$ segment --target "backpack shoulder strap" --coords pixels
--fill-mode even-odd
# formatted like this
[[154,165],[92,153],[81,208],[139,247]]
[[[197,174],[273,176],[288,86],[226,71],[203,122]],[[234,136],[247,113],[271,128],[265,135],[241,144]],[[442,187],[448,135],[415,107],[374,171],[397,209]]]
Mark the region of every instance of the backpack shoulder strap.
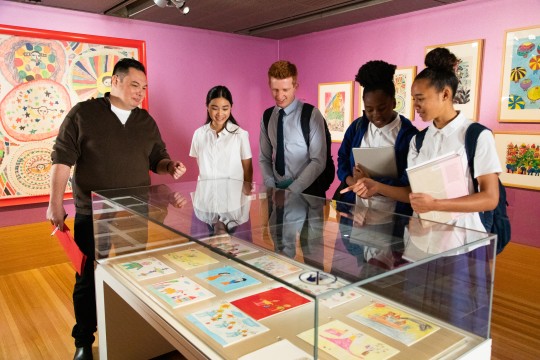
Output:
[[301,115],[301,127],[303,136],[307,146],[309,148],[310,142],[309,144],[310,124],[310,120],[314,107],[313,105],[306,103],[304,103],[302,108]]
[[273,111],[274,107],[269,107],[271,108],[266,109],[263,114],[263,120],[265,129],[268,134],[268,129],[269,121]]
[[428,129],[428,127],[425,128],[416,134],[415,140],[416,150],[419,152],[423,144],[424,139]]
[[470,170],[471,176],[473,183],[475,192],[478,192],[478,182],[474,174],[474,159],[476,151],[477,142],[481,132],[489,129],[483,125],[478,123],[473,123],[466,129],[465,140],[465,150],[466,152],[468,165]]

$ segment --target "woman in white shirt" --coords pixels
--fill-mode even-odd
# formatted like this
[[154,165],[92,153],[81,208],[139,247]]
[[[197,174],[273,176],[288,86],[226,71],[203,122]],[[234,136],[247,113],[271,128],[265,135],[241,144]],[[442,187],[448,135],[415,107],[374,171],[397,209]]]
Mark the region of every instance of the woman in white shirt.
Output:
[[497,206],[499,197],[498,175],[501,171],[500,163],[496,153],[495,143],[491,131],[483,131],[478,138],[474,160],[475,176],[479,185],[479,191],[475,193],[465,150],[465,134],[468,126],[473,123],[460,112],[454,109],[453,100],[456,93],[459,81],[454,71],[458,61],[455,55],[445,48],[436,48],[427,54],[425,60],[426,68],[418,74],[412,86],[412,93],[415,109],[424,122],[432,121],[427,130],[423,144],[419,152],[416,147],[415,137],[411,140],[408,158],[408,167],[451,152],[461,154],[463,170],[468,183],[469,195],[451,199],[436,199],[426,193],[413,193],[409,195],[411,205],[416,213],[422,213],[430,211],[444,211],[460,213],[468,213],[457,218],[452,224],[481,231],[485,231],[479,216],[478,212],[493,210]]
[[233,103],[231,93],[226,86],[216,86],[209,90],[206,98],[207,112],[207,119],[205,125],[197,129],[193,136],[190,152],[190,156],[197,159],[199,170],[199,179],[238,179],[251,184],[253,175],[252,158],[248,133],[238,125],[231,112]]

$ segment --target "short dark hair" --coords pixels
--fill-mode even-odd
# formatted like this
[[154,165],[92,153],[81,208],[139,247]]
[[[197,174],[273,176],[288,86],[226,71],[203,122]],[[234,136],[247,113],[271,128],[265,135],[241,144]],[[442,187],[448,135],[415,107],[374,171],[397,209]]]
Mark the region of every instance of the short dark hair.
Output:
[[124,76],[128,73],[130,68],[133,68],[137,70],[142,71],[146,76],[146,71],[144,65],[140,62],[132,58],[123,58],[118,61],[115,65],[113,71],[113,75],[120,75]]

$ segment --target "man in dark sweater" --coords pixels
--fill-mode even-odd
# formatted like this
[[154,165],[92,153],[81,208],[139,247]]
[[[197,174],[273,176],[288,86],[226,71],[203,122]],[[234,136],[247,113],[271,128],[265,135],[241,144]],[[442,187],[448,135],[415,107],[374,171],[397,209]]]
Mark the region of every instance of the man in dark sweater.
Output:
[[122,59],[114,67],[110,93],[106,93],[105,97],[89,100],[76,104],[67,115],[60,128],[52,153],[51,186],[50,202],[47,211],[47,218],[55,226],[63,230],[65,211],[63,205],[63,197],[70,174],[71,167],[75,166],[72,184],[76,212],[74,230],[75,240],[82,252],[88,257],[81,277],[77,273],[73,296],[76,323],[71,334],[75,339],[76,352],[74,359],[92,359],[92,344],[97,326],[94,281],[94,264],[95,254],[92,213],[91,192],[97,190],[143,186],[150,185],[149,169],[158,174],[168,174],[177,179],[185,173],[186,169],[181,162],[171,160],[154,119],[145,110],[138,107],[146,95],[147,80],[144,65],[133,59]]

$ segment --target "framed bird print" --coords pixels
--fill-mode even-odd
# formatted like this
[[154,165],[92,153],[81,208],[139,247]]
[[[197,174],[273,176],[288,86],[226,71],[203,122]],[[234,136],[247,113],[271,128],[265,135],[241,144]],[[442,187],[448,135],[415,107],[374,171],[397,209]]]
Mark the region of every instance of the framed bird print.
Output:
[[332,142],[342,142],[346,130],[352,121],[353,99],[353,81],[346,82],[322,83],[318,85],[318,108],[326,120],[332,138]]
[[499,122],[540,122],[540,26],[534,27],[511,30],[508,30],[504,39],[503,50],[504,48],[499,114]]

